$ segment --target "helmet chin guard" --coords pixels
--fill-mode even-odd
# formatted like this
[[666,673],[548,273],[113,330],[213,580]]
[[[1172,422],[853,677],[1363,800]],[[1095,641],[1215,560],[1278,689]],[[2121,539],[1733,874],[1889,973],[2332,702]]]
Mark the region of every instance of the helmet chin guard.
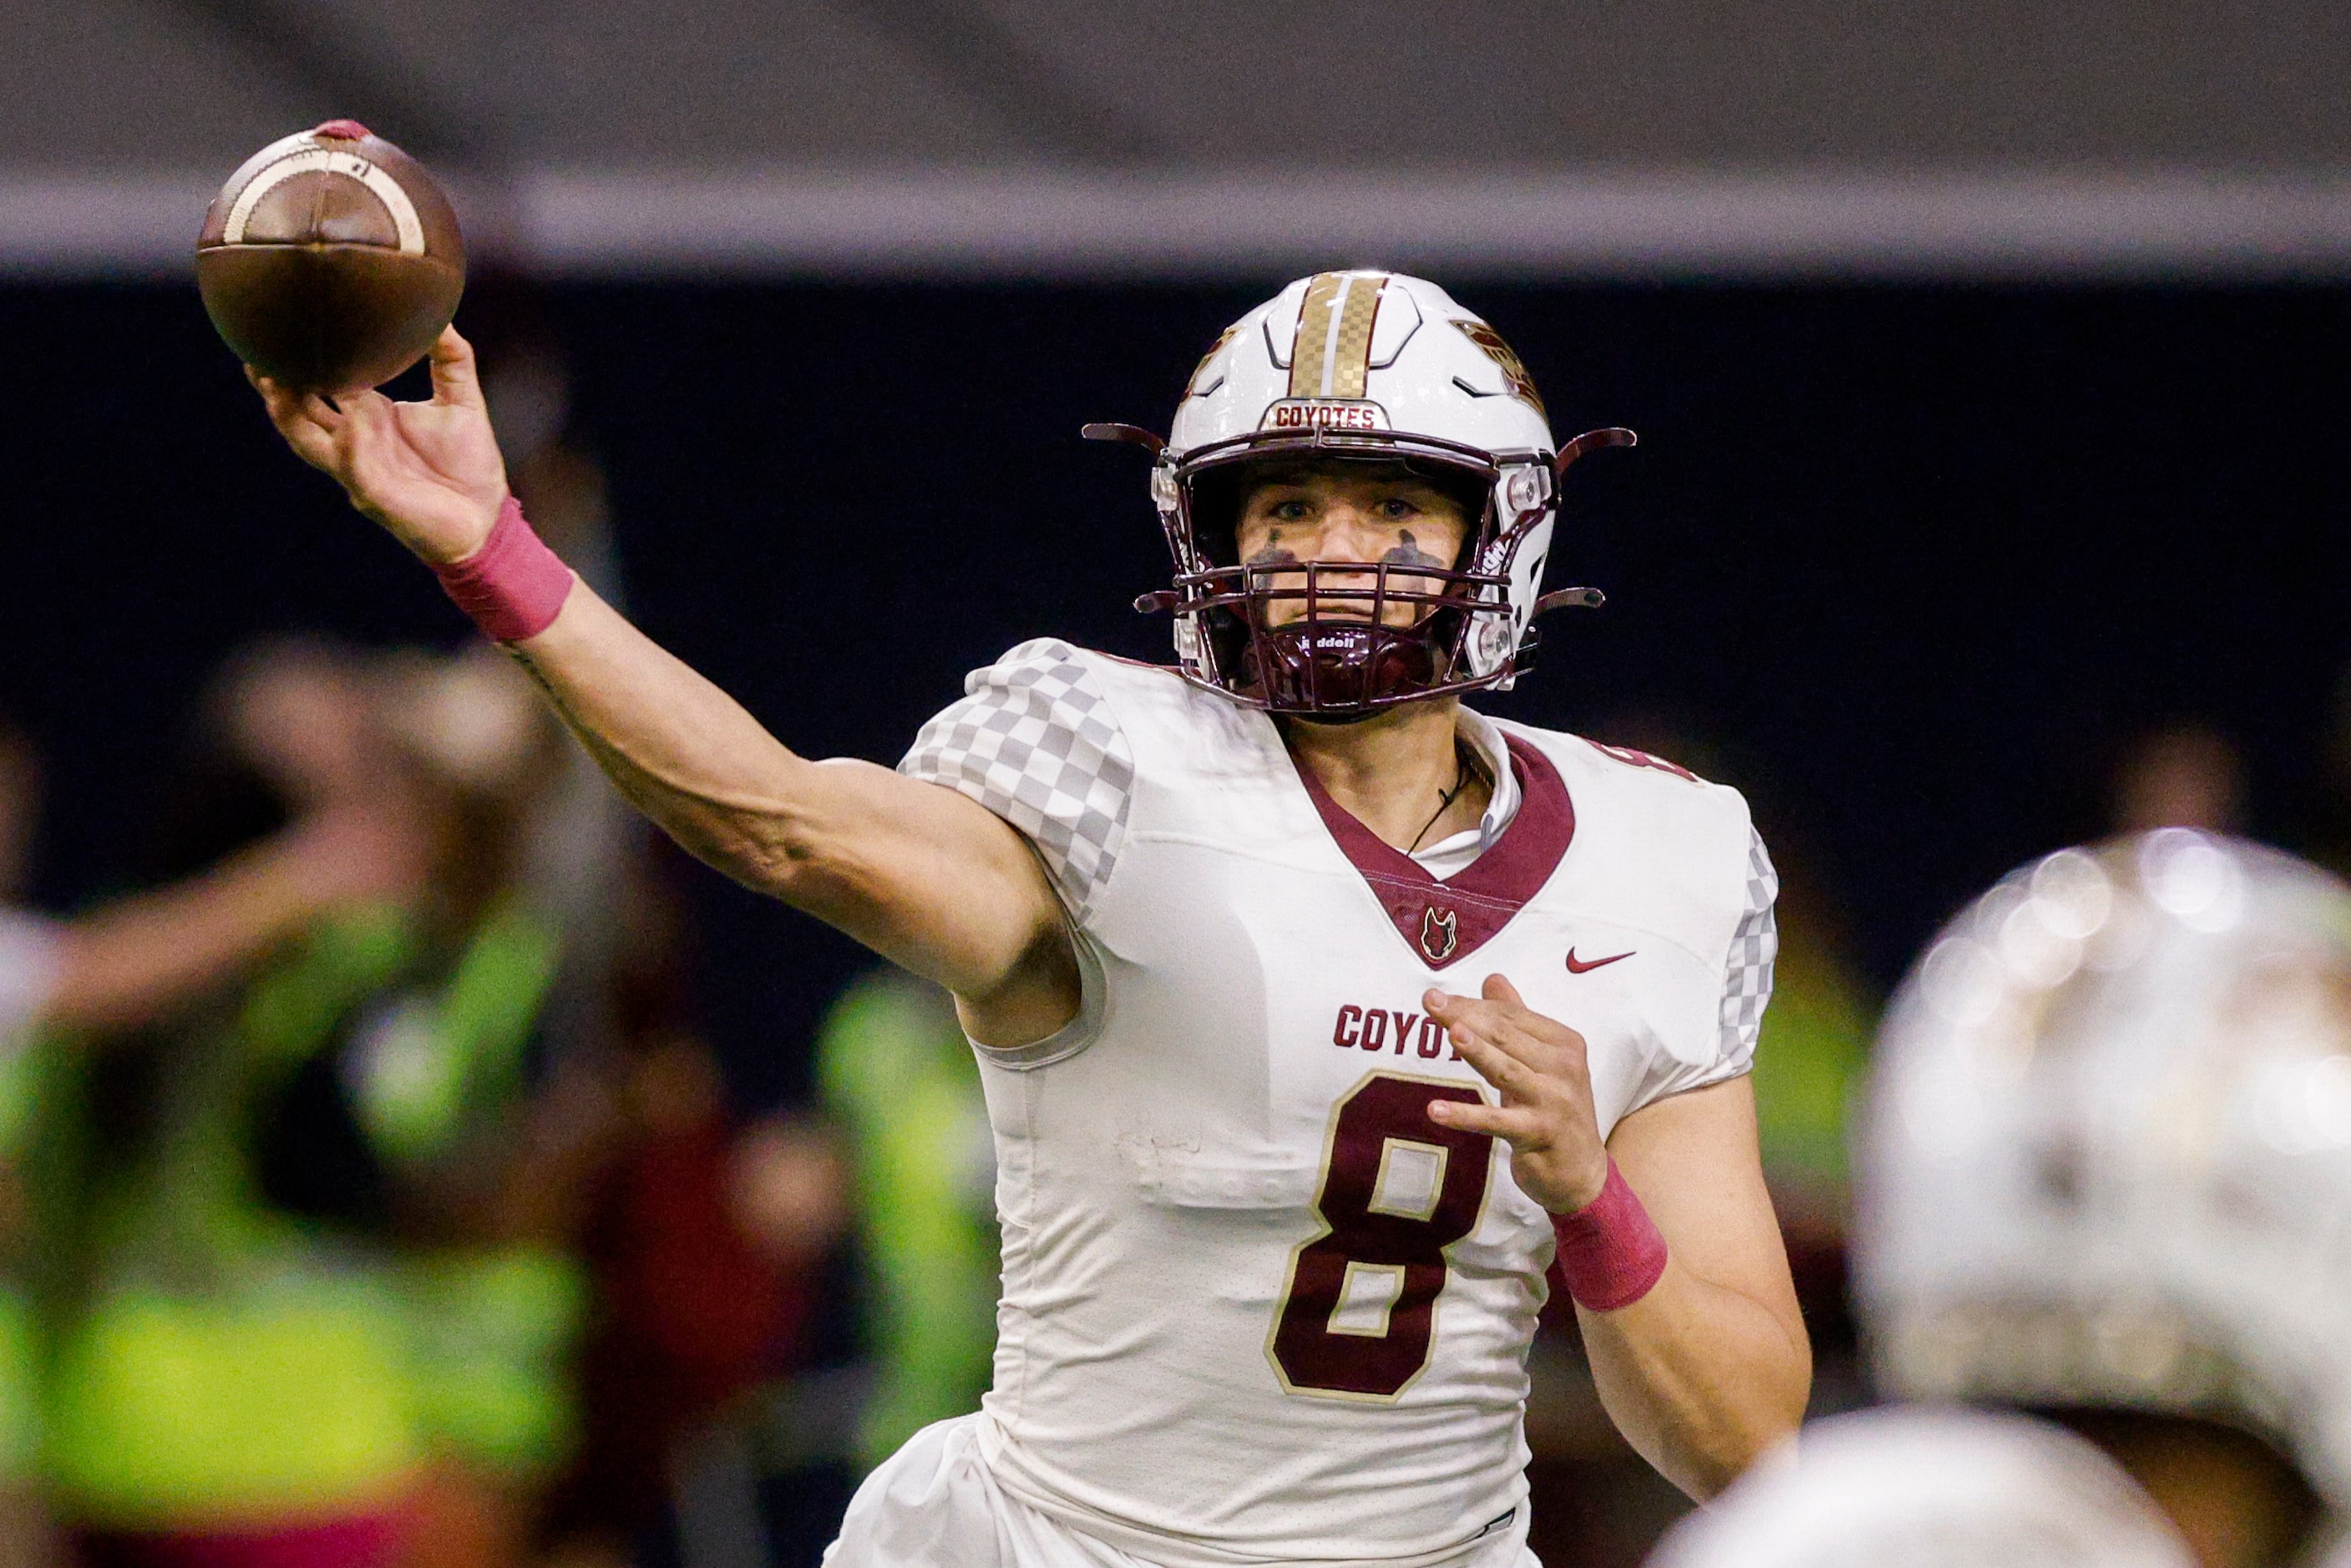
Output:
[[1387,564],[1311,562],[1209,569],[1178,576],[1179,634],[1188,619],[1196,639],[1208,642],[1203,663],[1232,680],[1219,688],[1270,711],[1334,721],[1360,719],[1396,703],[1468,686],[1448,680],[1475,624],[1499,624],[1503,607],[1476,599],[1476,588],[1499,585],[1499,577]]
[[1436,684],[1436,662],[1429,639],[1414,629],[1309,621],[1256,635],[1243,657],[1244,674],[1273,711],[1307,716],[1367,717],[1384,701],[1403,701],[1427,693]]
[[[1174,587],[1138,598],[1137,610],[1172,612],[1181,671],[1191,682],[1270,711],[1344,722],[1427,696],[1511,686],[1533,650],[1532,618],[1546,608],[1600,602],[1593,589],[1541,594],[1560,476],[1584,452],[1635,441],[1629,430],[1594,431],[1556,448],[1531,378],[1500,336],[1428,282],[1374,270],[1301,278],[1225,331],[1195,373],[1166,441],[1130,425],[1087,425],[1089,438],[1134,441],[1153,451],[1152,493],[1176,566]],[[1464,493],[1470,524],[1460,556],[1447,566],[1327,561],[1249,565],[1238,562],[1233,526],[1250,473],[1273,461],[1399,463]]]

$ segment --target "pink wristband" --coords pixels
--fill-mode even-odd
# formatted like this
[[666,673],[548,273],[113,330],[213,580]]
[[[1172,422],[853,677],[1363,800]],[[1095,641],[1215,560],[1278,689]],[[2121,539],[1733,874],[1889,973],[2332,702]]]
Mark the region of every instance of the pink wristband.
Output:
[[1605,1313],[1628,1305],[1646,1295],[1663,1274],[1667,1260],[1667,1244],[1611,1158],[1605,1184],[1597,1198],[1571,1214],[1551,1216],[1557,1241],[1557,1268],[1572,1298],[1587,1310]]
[[547,629],[564,606],[575,579],[571,570],[540,541],[524,518],[518,501],[508,495],[483,547],[464,560],[434,567],[445,594],[488,636],[500,642],[520,642]]

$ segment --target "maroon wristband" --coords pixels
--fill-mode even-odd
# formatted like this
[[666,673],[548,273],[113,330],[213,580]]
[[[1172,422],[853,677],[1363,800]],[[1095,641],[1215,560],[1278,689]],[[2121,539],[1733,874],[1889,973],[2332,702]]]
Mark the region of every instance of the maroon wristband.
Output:
[[483,547],[464,560],[434,567],[445,594],[488,636],[500,642],[519,642],[544,631],[560,612],[575,580],[573,573],[541,542],[524,518],[518,501],[508,495]]
[[1573,1300],[1589,1311],[1606,1312],[1627,1306],[1646,1295],[1663,1274],[1667,1262],[1667,1244],[1611,1158],[1604,1187],[1593,1200],[1572,1213],[1551,1216],[1557,1241],[1557,1268]]

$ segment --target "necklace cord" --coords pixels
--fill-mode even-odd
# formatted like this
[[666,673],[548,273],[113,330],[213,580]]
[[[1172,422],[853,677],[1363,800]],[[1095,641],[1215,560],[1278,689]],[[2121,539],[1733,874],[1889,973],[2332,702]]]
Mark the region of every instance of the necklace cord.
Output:
[[1422,841],[1445,813],[1468,787],[1472,776],[1485,777],[1483,767],[1473,763],[1469,750],[1457,738],[1457,774],[1451,790],[1440,790],[1439,805],[1405,852],[1409,855],[1418,850]]

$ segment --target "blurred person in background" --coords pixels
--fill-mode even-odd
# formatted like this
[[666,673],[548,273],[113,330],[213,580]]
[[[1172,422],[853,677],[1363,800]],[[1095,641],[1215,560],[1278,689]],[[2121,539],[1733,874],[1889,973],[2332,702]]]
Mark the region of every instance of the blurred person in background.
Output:
[[[467,1321],[537,1324],[535,1333],[508,1340],[507,1366],[522,1374],[500,1402],[513,1428],[507,1437],[456,1446],[474,1456],[469,1466],[441,1467],[439,1547],[451,1557],[503,1559],[523,1550],[525,1538],[565,1531],[560,1497],[527,1501],[573,1470],[559,1433],[569,1425],[569,1397],[555,1390],[553,1351],[578,1324],[585,1277],[552,1246],[595,1225],[617,1139],[648,1101],[620,1014],[628,1003],[616,988],[616,967],[635,927],[664,924],[667,908],[626,875],[646,839],[641,826],[580,747],[565,742],[536,756],[520,880],[537,910],[560,926],[563,955],[542,1007],[546,1079],[520,1118],[528,1147],[471,1163],[492,1183],[504,1243],[476,1260],[476,1308],[457,1313],[447,1345],[461,1352],[479,1336]],[[512,274],[492,270],[468,283],[467,318],[480,330],[483,378],[500,396],[497,433],[513,457],[513,482],[601,593],[624,603],[601,463],[573,437],[570,367],[554,314],[538,287]],[[520,684],[496,681],[505,722],[519,719],[509,705]],[[478,675],[496,661],[476,652],[467,667]],[[611,1491],[614,1501],[634,1494],[625,1481]],[[544,718],[528,727],[543,742]]]
[[[823,1116],[787,1109],[753,1119],[737,1139],[729,1160],[735,1209],[747,1233],[807,1299],[801,1314],[770,1349],[765,1382],[755,1397],[751,1420],[733,1428],[743,1438],[719,1468],[753,1475],[761,1551],[751,1568],[817,1568],[862,1474],[850,1442],[862,1402],[853,1396],[861,1381],[853,1324],[844,1324],[841,1304],[858,1299],[844,1265],[853,1259],[849,1168],[838,1129]],[[706,1552],[685,1568],[728,1568],[716,1552]]]
[[743,1119],[729,1109],[717,1058],[689,1021],[683,911],[654,851],[634,867],[615,969],[618,1053],[604,1067],[611,1116],[603,1127],[581,1232],[598,1305],[581,1360],[582,1445],[552,1501],[549,1528],[557,1555],[572,1564],[677,1562],[684,1568],[754,1568],[813,1560],[814,1551],[772,1550],[768,1536],[812,1535],[820,1549],[848,1497],[842,1483],[771,1520],[768,1395],[789,1387],[804,1365],[812,1317],[823,1309],[827,1262],[846,1215],[845,1175],[831,1131],[806,1116],[781,1113]]
[[1850,1220],[1848,1117],[1864,1081],[1881,1003],[1850,956],[1842,912],[1816,874],[1802,835],[1781,831],[1786,852],[1778,911],[1781,940],[1774,973],[1774,1002],[1760,1030],[1756,1088],[1759,1140],[1763,1164],[1816,1348],[1815,1408],[1825,1399],[1855,1402],[1859,1392],[1851,1386],[1851,1324],[1845,1307],[1844,1254]]
[[173,885],[111,901],[64,920],[36,915],[24,906],[40,809],[41,768],[31,738],[0,711],[0,1564],[43,1561],[52,1554],[47,1514],[38,1495],[43,1349],[31,1285],[42,1269],[23,1162],[36,1118],[44,1110],[44,1082],[63,1057],[121,1031],[154,1026],[195,1006],[333,907],[405,893],[423,870],[423,848],[417,825],[392,801],[322,792],[299,800],[286,828]]
[[2318,869],[2267,848],[2197,831],[2166,828],[2052,856],[2013,872],[1940,933],[1897,995],[1881,1038],[1858,1156],[1857,1301],[1881,1386],[1896,1397],[2009,1406],[2058,1421],[2102,1448],[2153,1499],[2207,1568],[2329,1562],[2351,1510],[2351,888]]
[[515,1229],[539,1181],[516,1169],[536,1148],[519,1113],[527,1054],[561,953],[560,930],[527,888],[530,811],[549,773],[553,732],[499,660],[368,660],[320,643],[261,649],[230,672],[210,711],[221,754],[287,807],[389,799],[422,827],[427,873],[404,896],[319,912],[243,988],[192,1020],[125,1044],[110,1073],[84,1075],[56,1107],[53,1223],[61,1253],[48,1459],[57,1496],[95,1563],[372,1564],[406,1543],[459,1561],[512,1554],[511,1495],[559,1456],[569,1425],[560,1355],[579,1308],[577,1282],[561,1255]]
[[[483,382],[496,399],[496,427],[516,493],[587,583],[615,606],[628,602],[616,552],[603,464],[573,433],[571,368],[553,311],[538,287],[511,274],[493,271],[468,282],[466,317],[478,334]],[[611,976],[623,933],[621,916],[641,917],[626,876],[648,835],[584,750],[566,744],[539,810],[534,882],[562,917],[566,933],[566,972],[549,1003],[553,1023],[580,1058],[601,1055],[615,1044]]]
[[977,1410],[990,1381],[999,1283],[994,1147],[979,1075],[946,992],[898,970],[884,968],[860,979],[837,1002],[819,1036],[817,1066],[826,1108],[846,1130],[852,1152],[859,1232],[871,1278],[867,1334],[875,1375],[859,1428],[856,1453],[862,1469],[872,1469],[924,1426]]
[[444,827],[442,871],[398,991],[370,1004],[380,1023],[339,1068],[388,1201],[382,1211],[406,1315],[419,1417],[434,1461],[410,1510],[411,1558],[446,1568],[497,1568],[536,1550],[543,1492],[568,1457],[578,1428],[572,1360],[588,1306],[586,1276],[573,1251],[595,1162],[600,1101],[594,1049],[606,1036],[605,941],[620,911],[603,894],[612,884],[602,793],[580,793],[577,757],[511,666],[476,648],[455,658],[396,653],[371,675],[379,720],[394,753],[415,769]]

